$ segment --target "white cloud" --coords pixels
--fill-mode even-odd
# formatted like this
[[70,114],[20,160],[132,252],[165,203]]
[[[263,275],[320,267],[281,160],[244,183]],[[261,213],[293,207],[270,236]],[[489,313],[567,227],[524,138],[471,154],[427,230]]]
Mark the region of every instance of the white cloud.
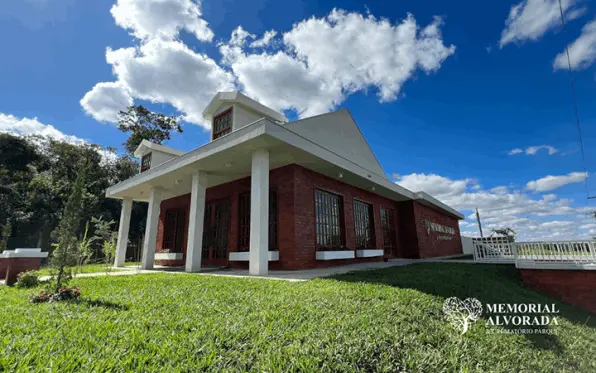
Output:
[[87,92],[80,102],[85,112],[95,118],[96,121],[118,123],[118,113],[125,110],[129,106],[133,104],[133,100],[129,93],[127,88],[118,82],[103,82],[95,85],[91,91]]
[[[591,210],[586,207],[575,207],[572,200],[559,198],[553,194],[546,195],[541,199],[536,199],[532,194],[519,190],[513,190],[509,187],[503,186],[497,186],[488,190],[483,188],[475,179],[454,179],[434,174],[410,174],[402,177],[397,183],[413,191],[424,191],[452,207],[467,214],[467,219],[459,224],[463,227],[462,234],[472,236],[479,236],[476,223],[475,209],[479,208],[484,232],[486,235],[493,229],[509,227],[516,231],[520,240],[568,239],[589,238],[589,234],[586,229],[580,227],[586,217],[585,213]],[[570,222],[566,223],[543,224],[553,220]]]
[[381,103],[396,100],[404,82],[411,78],[417,69],[430,73],[438,70],[445,59],[456,51],[454,46],[445,47],[439,28],[443,22],[438,18],[423,29],[419,29],[412,14],[400,23],[393,25],[387,20],[334,9],[327,17],[308,19],[295,24],[291,30],[283,34],[284,49],[271,53],[245,53],[242,43],[238,43],[238,38],[232,35],[230,43],[220,45],[223,60],[232,70],[247,93],[276,110],[294,109],[303,117],[327,112],[342,102],[346,96],[376,86]]
[[526,150],[526,154],[529,155],[535,155],[538,151],[542,149],[546,149],[548,151],[548,155],[552,155],[558,152],[558,149],[548,145],[543,145],[539,146],[532,146],[527,148]]
[[207,126],[202,116],[202,111],[216,92],[234,90],[234,78],[231,73],[227,72],[218,66],[216,62],[204,54],[196,53],[179,41],[166,41],[158,39],[154,39],[142,44],[139,48],[125,48],[114,50],[108,48],[106,52],[106,60],[111,65],[119,83],[126,87],[133,97],[158,103],[168,103],[183,113],[186,121]]
[[[581,35],[569,47],[569,53],[572,69],[577,70],[583,70],[590,66],[596,59],[596,19],[583,27]],[[553,66],[555,70],[560,69],[568,69],[568,64],[567,55],[565,50],[557,55],[554,61]]]
[[[293,109],[302,117],[328,112],[344,101],[346,97],[358,91],[367,92],[370,87],[377,87],[380,102],[396,100],[404,82],[412,78],[418,70],[429,74],[438,70],[445,59],[455,52],[455,47],[444,45],[440,31],[441,19],[436,18],[424,28],[419,28],[412,14],[397,24],[371,16],[334,9],[327,17],[302,20],[281,36],[284,42],[273,40],[279,33],[275,30],[268,30],[260,40],[240,26],[233,31],[229,42],[218,44],[222,59],[222,66],[206,55],[191,49],[176,37],[182,29],[194,32],[200,40],[210,40],[214,37],[201,18],[200,3],[189,0],[119,0],[111,10],[117,24],[132,31],[137,38],[142,39],[137,46],[113,50],[109,48],[106,53],[107,62],[112,65],[116,81],[112,83],[99,83],[80,102],[87,113],[102,121],[116,121],[117,106],[131,98],[170,104],[182,113],[186,121],[207,127],[200,113],[218,91],[241,89],[248,95],[278,111]],[[270,47],[257,54],[255,48]]]
[[254,41],[250,44],[250,47],[255,48],[262,48],[268,46],[272,41],[277,34],[277,31],[273,30],[272,30],[265,32],[262,38]]
[[525,151],[524,150],[520,148],[516,148],[509,151],[508,155],[515,155],[520,154],[525,152],[525,154],[528,155],[535,155],[542,149],[543,149],[547,150],[548,154],[548,155],[552,155],[560,151],[556,148],[552,146],[548,145],[541,145],[539,146],[531,146],[525,149]]
[[197,39],[204,41],[211,41],[214,36],[206,21],[201,18],[200,1],[186,0],[118,0],[111,10],[112,15],[118,25],[125,29],[130,29],[135,37],[142,39],[161,38],[170,40],[176,38],[180,30],[184,29],[195,35]]
[[587,173],[581,172],[572,172],[567,175],[555,176],[549,175],[540,179],[528,182],[526,186],[527,189],[532,191],[541,192],[553,190],[568,184],[573,183],[583,182],[587,177]]
[[69,142],[75,144],[81,144],[86,142],[86,141],[75,136],[65,134],[54,127],[54,126],[41,123],[37,118],[20,118],[10,115],[0,113],[0,132],[5,132],[17,135],[35,135],[52,138],[56,140]]
[[[519,4],[512,6],[501,35],[500,44],[501,48],[510,43],[530,41],[535,41],[539,39],[547,32],[553,29],[561,27],[559,0],[524,0]],[[562,0],[561,4],[563,9],[565,20],[568,21],[578,18],[587,10],[577,4],[581,2],[577,0]]]
[[[19,136],[27,136],[32,135],[39,136],[42,138],[50,138],[55,140],[62,141],[77,145],[89,143],[85,140],[75,136],[65,134],[51,125],[40,122],[37,118],[19,118],[9,114],[0,113],[0,133],[3,132]],[[117,159],[117,155],[111,151],[103,149],[99,151],[106,163]]]

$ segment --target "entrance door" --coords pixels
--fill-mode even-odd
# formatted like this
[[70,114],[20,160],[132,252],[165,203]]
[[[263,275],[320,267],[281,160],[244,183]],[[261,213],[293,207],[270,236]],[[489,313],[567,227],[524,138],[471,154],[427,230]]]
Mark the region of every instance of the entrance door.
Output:
[[228,199],[206,203],[205,209],[203,238],[202,261],[202,266],[226,266],[228,263],[228,236],[230,224],[230,204]]
[[182,208],[168,209],[165,214],[164,233],[164,237],[161,250],[172,253],[182,253],[185,244],[186,216],[186,209]]

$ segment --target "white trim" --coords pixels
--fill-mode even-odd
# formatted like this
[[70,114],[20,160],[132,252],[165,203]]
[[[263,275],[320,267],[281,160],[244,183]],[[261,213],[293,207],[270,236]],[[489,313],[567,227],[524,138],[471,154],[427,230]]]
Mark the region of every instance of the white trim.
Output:
[[157,151],[177,156],[184,154],[184,152],[176,149],[159,144],[153,143],[149,141],[144,139],[139,145],[136,149],[133,155],[138,158],[141,158],[144,154],[144,149],[147,148]]
[[172,159],[110,187],[106,191],[106,196],[113,198],[115,194],[125,191],[130,188],[146,183],[166,174],[205,158],[212,155],[228,149],[252,139],[260,136],[265,133],[265,124],[268,120],[263,118],[222,137],[197,148],[178,157]]
[[48,257],[48,252],[41,252],[41,249],[35,248],[30,249],[24,248],[19,248],[15,250],[5,250],[0,257],[9,258],[44,258]]
[[282,114],[239,92],[218,92],[211,100],[202,113],[204,119],[208,121],[212,120],[214,112],[224,104],[239,104],[249,108],[274,120],[282,122],[288,122],[287,118]]
[[363,250],[357,250],[356,255],[358,257],[376,257],[383,256],[385,252],[381,249],[365,249]]
[[160,253],[155,253],[155,255],[154,259],[157,260],[182,260],[183,258],[183,253],[170,253],[158,252]]
[[[229,255],[229,261],[249,261],[250,252],[248,251],[244,251],[242,252],[230,252]],[[279,251],[268,251],[268,261],[278,261],[279,259]]]
[[343,250],[341,251],[317,251],[316,254],[316,259],[319,260],[328,260],[347,259],[351,259],[355,258],[355,254],[353,250]]
[[213,141],[180,156],[172,159],[110,187],[106,191],[106,197],[119,198],[114,196],[140,184],[148,183],[154,179],[210,156],[264,135],[268,135],[289,145],[296,147],[336,166],[370,181],[372,185],[376,185],[398,195],[394,200],[417,200],[463,220],[464,215],[423,192],[415,193],[408,190],[387,179],[385,175],[379,175],[359,165],[352,161],[332,152],[310,140],[267,118],[262,118]]
[[538,269],[561,270],[596,270],[596,263],[578,263],[580,262],[572,263],[552,263],[538,262],[531,260],[518,260],[516,264],[516,268],[521,269]]

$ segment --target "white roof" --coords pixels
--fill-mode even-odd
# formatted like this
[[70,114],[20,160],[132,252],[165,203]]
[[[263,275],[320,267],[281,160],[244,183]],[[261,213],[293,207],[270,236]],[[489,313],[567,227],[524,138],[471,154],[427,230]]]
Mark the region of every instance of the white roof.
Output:
[[134,156],[138,158],[142,157],[146,150],[149,149],[177,156],[184,154],[184,152],[159,144],[153,143],[147,140],[142,140],[141,144],[137,148],[134,153]]
[[179,193],[171,196],[189,193],[179,188],[190,188],[189,181],[191,173],[199,169],[209,173],[210,186],[218,185],[225,182],[250,175],[250,152],[259,147],[271,149],[271,169],[288,164],[295,163],[331,177],[340,178],[344,182],[396,201],[415,200],[460,219],[465,218],[462,214],[425,193],[414,193],[391,181],[384,175],[373,171],[349,158],[349,154],[338,153],[331,148],[319,143],[319,139],[297,133],[291,126],[280,124],[266,118],[262,118],[227,135],[159,165],[108,188],[106,195],[113,198],[132,197],[142,199],[137,196],[147,196],[151,186],[167,185],[167,189],[172,193]]
[[204,110],[202,114],[205,120],[212,120],[213,115],[220,106],[227,103],[230,104],[239,104],[249,108],[264,115],[264,116],[280,122],[288,122],[288,119],[282,114],[250,98],[239,92],[218,92]]

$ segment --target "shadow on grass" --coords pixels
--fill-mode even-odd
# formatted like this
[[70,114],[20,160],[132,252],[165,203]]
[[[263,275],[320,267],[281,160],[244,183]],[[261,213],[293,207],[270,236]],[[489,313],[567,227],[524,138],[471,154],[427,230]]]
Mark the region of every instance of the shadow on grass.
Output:
[[[402,267],[394,267],[377,270],[352,272],[334,276],[328,278],[340,281],[381,284],[395,287],[412,289],[443,298],[456,297],[461,299],[470,298],[475,298],[482,302],[485,311],[482,316],[487,320],[486,309],[486,304],[527,304],[556,305],[556,309],[560,312],[558,316],[575,324],[592,328],[596,328],[596,316],[586,311],[539,293],[531,289],[524,287],[518,270],[512,265],[488,265],[449,263],[420,263]],[[555,334],[523,334],[536,348],[552,350],[557,353],[563,353],[563,348]],[[524,328],[541,329],[533,326]],[[517,315],[512,313],[507,316]]]
[[89,307],[102,307],[107,309],[118,310],[127,310],[130,308],[127,306],[112,302],[99,299],[93,300],[84,298],[82,299],[79,298],[76,302],[76,303],[85,305]]

